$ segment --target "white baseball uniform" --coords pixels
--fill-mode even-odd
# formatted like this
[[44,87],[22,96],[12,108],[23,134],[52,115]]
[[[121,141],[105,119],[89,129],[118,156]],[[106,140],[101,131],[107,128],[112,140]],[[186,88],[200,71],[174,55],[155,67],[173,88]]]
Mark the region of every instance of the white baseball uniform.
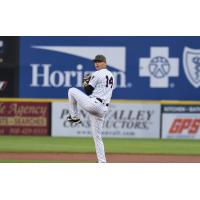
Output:
[[108,111],[108,106],[110,102],[112,96],[112,92],[114,87],[114,78],[112,73],[107,69],[102,69],[93,73],[92,76],[91,80],[89,81],[89,85],[91,85],[94,89],[91,95],[88,96],[77,88],[71,88],[68,90],[68,94],[70,111],[72,118],[76,117],[78,118],[77,102],[85,111],[89,112],[91,123],[92,133],[95,144],[96,151],[98,162],[105,163],[106,161],[104,146],[102,139],[102,132],[103,124],[106,112]]

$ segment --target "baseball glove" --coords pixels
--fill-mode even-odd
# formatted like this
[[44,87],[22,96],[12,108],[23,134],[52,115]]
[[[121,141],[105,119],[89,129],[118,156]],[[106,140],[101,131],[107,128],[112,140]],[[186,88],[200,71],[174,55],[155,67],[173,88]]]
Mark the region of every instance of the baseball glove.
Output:
[[91,78],[91,74],[86,74],[83,79],[83,84],[82,82],[83,87],[89,86],[88,85]]

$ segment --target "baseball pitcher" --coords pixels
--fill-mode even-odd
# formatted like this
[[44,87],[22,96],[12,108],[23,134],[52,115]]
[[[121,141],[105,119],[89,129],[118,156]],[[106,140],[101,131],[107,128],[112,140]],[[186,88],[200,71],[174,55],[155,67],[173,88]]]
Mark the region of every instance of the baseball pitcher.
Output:
[[89,113],[91,122],[92,133],[95,145],[97,157],[99,163],[106,163],[106,159],[105,155],[104,146],[102,138],[102,131],[105,115],[108,110],[109,105],[112,95],[114,84],[114,79],[113,75],[107,68],[106,57],[102,55],[97,55],[94,60],[96,71],[91,75],[84,76],[83,85],[85,92],[84,93],[78,89],[74,88],[70,88],[68,91],[68,95],[70,111],[70,114],[67,119],[69,121],[72,123],[81,123],[79,116],[78,117],[77,103],[86,111]]

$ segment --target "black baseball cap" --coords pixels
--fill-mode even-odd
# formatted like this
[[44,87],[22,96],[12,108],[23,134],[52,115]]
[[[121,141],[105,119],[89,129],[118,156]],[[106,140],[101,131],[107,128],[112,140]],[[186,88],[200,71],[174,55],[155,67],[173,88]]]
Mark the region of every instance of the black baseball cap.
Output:
[[91,60],[94,62],[99,61],[107,63],[106,62],[106,57],[103,55],[97,55],[96,54],[95,59]]

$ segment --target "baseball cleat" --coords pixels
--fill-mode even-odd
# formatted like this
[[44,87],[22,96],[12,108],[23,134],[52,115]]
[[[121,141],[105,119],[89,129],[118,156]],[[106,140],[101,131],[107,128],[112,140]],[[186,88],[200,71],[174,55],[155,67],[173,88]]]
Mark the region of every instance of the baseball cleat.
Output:
[[77,124],[81,122],[82,121],[78,118],[72,118],[71,115],[67,117],[67,120],[72,123],[76,123]]

